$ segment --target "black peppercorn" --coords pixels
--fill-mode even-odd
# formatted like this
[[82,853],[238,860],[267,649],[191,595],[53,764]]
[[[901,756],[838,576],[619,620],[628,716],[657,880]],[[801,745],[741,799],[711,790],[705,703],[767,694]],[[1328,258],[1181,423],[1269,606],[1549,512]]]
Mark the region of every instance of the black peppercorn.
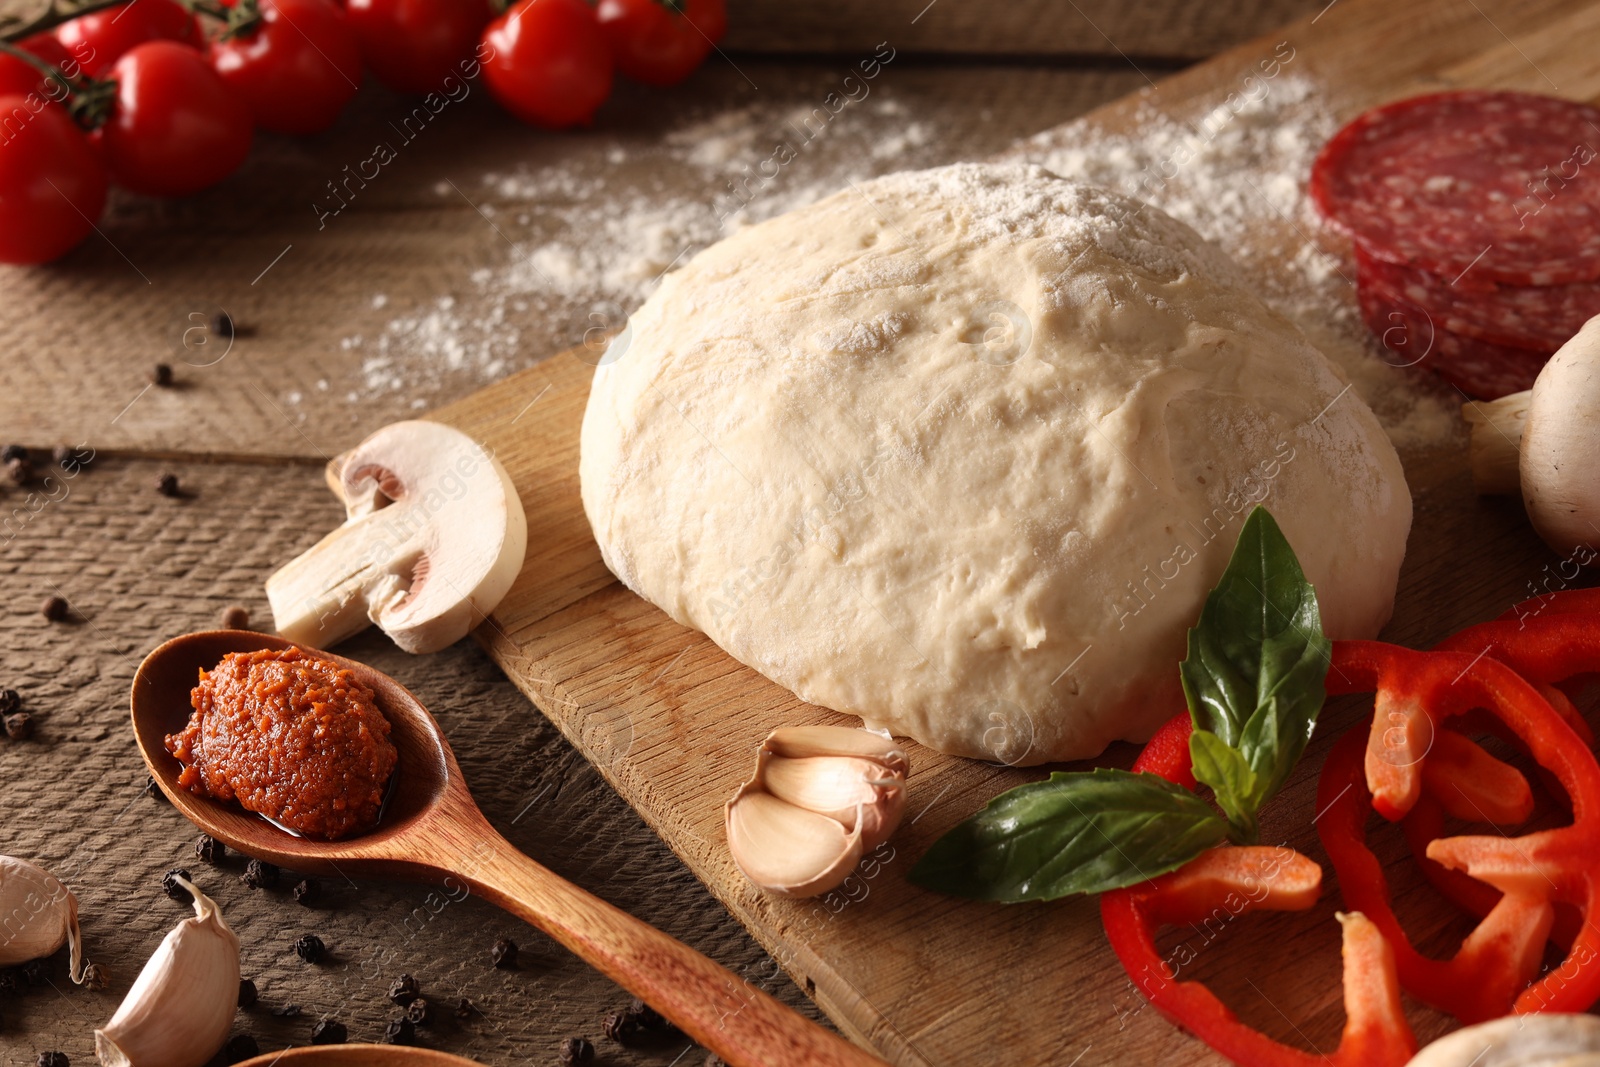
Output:
[[583,1037],[569,1037],[562,1042],[559,1049],[559,1059],[562,1064],[587,1064],[593,1062],[595,1050],[591,1042]]
[[164,473],[157,478],[156,488],[159,493],[168,497],[178,497],[181,491],[178,479],[173,473]]
[[22,741],[31,737],[33,729],[33,721],[31,715],[26,712],[17,712],[3,717],[3,725],[6,736],[13,741]]
[[411,974],[402,974],[399,978],[392,982],[387,993],[388,999],[397,1005],[404,1006],[408,1005],[420,995],[420,985]]
[[475,1012],[476,1010],[470,999],[464,997],[459,999],[454,1013],[457,1018],[463,1020],[469,1019]]
[[320,883],[311,879],[303,879],[295,885],[292,891],[293,899],[298,903],[306,907],[314,907],[320,898]]
[[184,904],[188,904],[193,902],[192,894],[178,882],[179,876],[186,880],[192,881],[190,874],[185,868],[175,868],[167,871],[162,879],[161,888],[170,898]]
[[151,376],[151,383],[160,387],[170,387],[174,381],[173,368],[167,363],[156,363],[152,369]]
[[109,986],[109,978],[107,972],[100,964],[92,963],[84,968],[81,984],[86,989],[93,991],[103,991]]
[[297,1017],[301,1014],[301,1007],[297,1004],[291,1002],[277,1008],[272,1009],[270,1013],[276,1017],[282,1017],[286,1018]]
[[223,843],[208,835],[202,833],[195,842],[194,849],[197,858],[210,865],[220,864],[226,857],[226,847]]
[[70,1061],[67,1055],[59,1051],[46,1051],[38,1054],[35,1062],[37,1067],[70,1067]]
[[392,1020],[387,1024],[383,1041],[388,1044],[408,1046],[414,1045],[416,1037],[414,1023],[408,1018],[403,1016]]
[[308,963],[315,964],[323,960],[327,951],[324,943],[316,934],[306,934],[297,939],[293,945],[294,952],[303,960]]
[[17,486],[23,486],[28,484],[33,480],[34,470],[31,462],[25,458],[14,458],[4,462],[5,475],[10,482]]
[[433,1020],[433,1011],[428,1000],[419,996],[406,1007],[405,1018],[417,1026],[430,1026]]
[[707,1053],[702,1065],[702,1067],[728,1067],[727,1063],[720,1056],[715,1053]]
[[348,1039],[348,1031],[344,1024],[336,1020],[325,1019],[318,1022],[312,1030],[311,1041],[312,1045],[323,1045],[344,1044]]
[[148,775],[143,790],[144,794],[160,801],[168,801],[166,795],[160,788],[152,775]]
[[237,1003],[240,1008],[248,1008],[254,1006],[258,1001],[258,990],[253,980],[246,978],[241,978],[240,983]]
[[674,1025],[640,998],[634,998],[627,1009],[628,1013],[634,1017],[641,1029],[653,1032],[663,1032],[675,1029]]
[[626,1044],[638,1035],[640,1029],[638,1020],[625,1010],[608,1013],[602,1021],[602,1032],[607,1039]]
[[273,888],[278,885],[280,878],[280,870],[276,865],[257,859],[250,859],[247,864],[244,872],[240,877],[241,882],[252,889]]
[[70,612],[70,607],[66,599],[58,595],[53,595],[46,598],[41,605],[41,613],[45,619],[54,622],[66,620]]
[[10,443],[0,448],[0,463],[19,459],[27,461],[30,457],[30,453],[27,447],[20,444]]
[[517,963],[518,953],[518,945],[509,938],[501,938],[494,943],[491,949],[491,957],[494,968],[514,969]]
[[231,1037],[224,1049],[224,1061],[230,1064],[241,1062],[260,1055],[260,1046],[253,1036],[246,1034],[240,1034]]
[[13,713],[21,708],[21,697],[17,690],[8,688],[0,688],[0,715]]
[[239,605],[231,605],[222,612],[221,619],[221,624],[224,629],[237,630],[244,630],[249,628],[250,618],[248,610]]

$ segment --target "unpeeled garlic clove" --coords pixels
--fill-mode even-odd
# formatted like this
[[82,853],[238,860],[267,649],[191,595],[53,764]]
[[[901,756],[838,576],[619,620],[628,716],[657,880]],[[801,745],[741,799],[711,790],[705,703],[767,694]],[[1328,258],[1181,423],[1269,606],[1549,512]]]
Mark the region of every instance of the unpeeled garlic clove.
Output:
[[215,903],[183,876],[173,877],[193,895],[195,914],[171,930],[142,970],[109,1023],[95,1031],[96,1056],[105,1067],[200,1067],[221,1049],[229,1035],[237,1007],[240,976],[239,939],[223,920]]
[[83,984],[90,967],[83,957],[76,898],[63,884],[45,869],[31,862],[7,856],[0,856],[0,916],[4,921],[0,943],[0,967],[8,967],[49,956],[66,944],[70,946],[69,974],[74,982]]
[[755,774],[728,803],[725,814],[729,846],[735,862],[750,880],[769,892],[792,896],[810,896],[825,892],[844,882],[864,854],[889,838],[903,816],[908,765],[904,749],[890,739],[865,730],[820,726],[774,730],[759,748]]

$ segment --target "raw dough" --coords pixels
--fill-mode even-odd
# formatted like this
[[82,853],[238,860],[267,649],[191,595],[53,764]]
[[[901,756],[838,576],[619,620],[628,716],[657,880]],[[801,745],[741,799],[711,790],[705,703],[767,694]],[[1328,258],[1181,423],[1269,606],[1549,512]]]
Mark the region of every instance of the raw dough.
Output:
[[1030,167],[960,165],[879,178],[731,236],[667,277],[608,351],[597,373],[582,428],[582,500],[607,565],[631,588],[795,694],[950,753],[1020,764],[1093,756],[1113,739],[1143,740],[1182,706],[1177,667],[1191,626],[1255,501],[1271,508],[1318,589],[1326,629],[1337,638],[1372,637],[1389,617],[1412,509],[1398,457],[1368,408],[1289,321],[1263,307],[1222,252],[1158,209]]

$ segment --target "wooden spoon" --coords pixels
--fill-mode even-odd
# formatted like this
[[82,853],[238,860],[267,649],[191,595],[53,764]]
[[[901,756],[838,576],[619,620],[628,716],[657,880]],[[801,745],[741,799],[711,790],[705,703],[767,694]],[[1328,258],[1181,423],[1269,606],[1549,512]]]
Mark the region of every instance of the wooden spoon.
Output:
[[181,729],[191,713],[190,696],[200,669],[211,669],[228,653],[291,647],[283,638],[244,631],[208,631],[189,634],[164,643],[145,658],[134,679],[131,695],[133,725],[141,752],[156,782],[177,808],[200,829],[237,850],[291,869],[342,876],[364,875],[459,884],[541,929],[672,1021],[690,1037],[737,1067],[816,1065],[820,1067],[884,1067],[882,1061],[807,1020],[693,949],[576,887],[524,855],[498,834],[473,802],[451,750],[435,720],[412,693],[380,671],[333,654],[305,650],[351,671],[376,694],[376,702],[390,723],[400,762],[381,825],[366,835],[331,843],[297,837],[236,806],[192,794],[176,785],[181,766],[165,749],[164,737]]

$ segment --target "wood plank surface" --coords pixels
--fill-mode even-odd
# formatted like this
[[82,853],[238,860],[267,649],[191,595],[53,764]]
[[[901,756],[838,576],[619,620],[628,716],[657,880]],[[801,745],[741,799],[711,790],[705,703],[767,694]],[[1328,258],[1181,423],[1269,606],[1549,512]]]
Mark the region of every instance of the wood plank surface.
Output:
[[[442,410],[437,416],[484,438],[539,506],[530,511],[530,543],[564,547],[532,556],[515,589],[477,637],[500,664],[845,1031],[899,1064],[1130,1062],[1205,1063],[1216,1057],[1145,1008],[1104,943],[1092,901],[1005,908],[949,900],[910,887],[905,872],[931,841],[1004,788],[1040,775],[913,749],[907,826],[841,890],[815,901],[779,901],[755,891],[731,865],[722,836],[722,803],[748,773],[754,746],[775,725],[852,720],[800,702],[607,578],[577,500],[576,436],[591,369],[581,351],[562,356]],[[1522,84],[1531,66],[1550,90],[1582,95],[1595,61],[1570,43],[1594,18],[1592,5],[1566,0],[1516,4],[1343,0],[1311,18],[1096,113],[1092,121],[1105,130],[1132,132],[1150,108],[1189,121],[1214,106],[1259,57],[1289,39],[1335,113],[1346,117],[1375,102],[1439,84]],[[1463,624],[1490,616],[1556,578],[1558,561],[1533,537],[1515,503],[1475,497],[1461,449],[1433,448],[1404,455],[1416,512],[1396,613],[1386,637],[1424,646]],[[1231,923],[1218,939],[1231,949],[1211,952],[1211,936],[1196,932],[1194,975],[1207,979],[1245,1019],[1282,1040],[1321,1050],[1333,1047],[1341,1026],[1336,881],[1329,872],[1325,898],[1311,913]],[[1264,825],[1264,836],[1323,860],[1313,823],[1314,772],[1331,737],[1365,712],[1361,701],[1331,705],[1309,755]],[[1397,905],[1423,951],[1446,949],[1461,934],[1460,919],[1406,868],[1394,868]],[[1444,1030],[1447,1020],[1419,1008],[1412,1017],[1424,1039]],[[1378,847],[1389,860],[1402,854],[1397,835],[1377,833]],[[1106,758],[1125,765],[1133,749],[1117,745]]]

